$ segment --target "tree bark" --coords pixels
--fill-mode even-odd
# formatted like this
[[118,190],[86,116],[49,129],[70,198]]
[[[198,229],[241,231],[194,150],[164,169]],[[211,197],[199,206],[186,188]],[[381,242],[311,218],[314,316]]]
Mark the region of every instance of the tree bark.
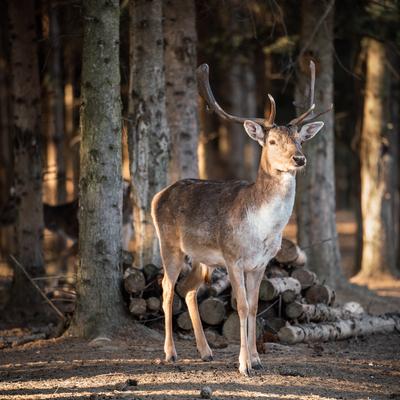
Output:
[[50,87],[51,93],[50,100],[51,104],[52,130],[52,138],[54,146],[55,156],[55,161],[57,174],[56,176],[57,180],[56,191],[57,203],[62,203],[66,201],[67,194],[66,189],[65,134],[64,123],[64,99],[62,69],[62,53],[60,37],[60,32],[59,13],[57,5],[49,3],[49,10],[50,32],[49,36],[51,48],[51,78]]
[[85,0],[83,4],[84,26],[82,75],[80,200],[79,221],[79,261],[77,277],[77,304],[69,334],[86,337],[110,333],[122,323],[124,314],[121,292],[122,273],[119,265],[121,250],[122,196],[121,148],[121,113],[119,55],[119,0]]
[[[335,185],[334,162],[334,114],[332,110],[320,117],[325,124],[323,131],[304,146],[304,151],[308,161],[305,173],[298,176],[297,208],[298,239],[300,247],[306,251],[308,260],[308,267],[315,272],[320,280],[336,286],[343,278],[340,266],[340,258],[335,220]],[[333,0],[328,3],[313,0],[303,0],[300,45],[302,49],[300,55],[295,98],[297,104],[304,104],[308,97],[310,79],[309,60],[314,59],[316,66],[315,100],[317,112],[328,109],[333,102],[333,23],[334,19]],[[326,15],[327,7],[331,10]],[[321,26],[317,27],[321,20]]]
[[[260,146],[254,141],[249,138],[241,124],[222,122],[227,129],[221,130],[222,136],[220,140],[221,151],[223,160],[226,164],[228,169],[228,177],[254,181],[257,173],[258,164],[260,153]],[[228,74],[227,81],[223,83],[225,98],[229,112],[234,115],[240,115],[252,117],[256,115],[256,85],[254,72],[251,62],[238,59],[228,67]]]
[[168,159],[169,147],[169,135],[166,118],[164,65],[163,56],[162,5],[161,0],[154,0],[150,2],[143,0],[130,1],[130,66],[129,111],[129,138],[130,167],[132,183],[132,192],[134,204],[134,217],[136,252],[135,261],[140,268],[149,263],[160,265],[160,260],[158,242],[152,222],[150,211],[152,197],[167,184]]
[[166,104],[167,117],[171,138],[171,155],[169,167],[169,183],[175,182],[180,179],[191,178],[197,178],[199,174],[198,159],[197,151],[199,138],[198,107],[198,98],[195,74],[197,59],[196,47],[197,41],[195,10],[194,0],[168,0],[163,2],[164,22],[165,54]]
[[[36,277],[44,274],[42,247],[43,231],[42,182],[42,169],[41,148],[42,136],[40,126],[40,90],[35,22],[34,0],[24,0],[19,2],[12,1],[8,2],[9,31],[11,42],[11,84],[13,108],[14,183],[17,206],[16,237],[16,258],[25,268],[31,277]],[[42,300],[39,294],[21,271],[15,266],[13,287],[10,299],[13,306],[29,305],[27,313],[37,310]]]
[[382,43],[374,39],[364,39],[367,54],[366,63],[366,77],[363,128],[361,134],[360,152],[361,174],[361,188],[362,236],[361,270],[358,276],[366,278],[398,275],[396,268],[398,241],[399,210],[398,205],[398,158],[399,150],[397,137],[400,132],[394,128],[395,113],[391,112],[392,101],[391,90],[392,72],[389,67],[391,60],[389,49]]

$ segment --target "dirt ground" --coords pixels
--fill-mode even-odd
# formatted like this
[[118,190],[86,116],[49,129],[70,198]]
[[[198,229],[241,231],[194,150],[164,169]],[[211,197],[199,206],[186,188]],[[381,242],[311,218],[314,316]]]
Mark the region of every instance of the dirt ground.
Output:
[[[98,342],[94,345],[86,341],[69,338],[42,340],[11,348],[0,350],[0,400],[11,399],[89,399],[93,400],[108,399],[155,399],[199,399],[202,387],[209,386],[212,390],[212,399],[252,399],[256,398],[281,399],[400,399],[400,334],[379,335],[329,343],[303,344],[292,346],[270,343],[266,344],[266,351],[261,357],[265,369],[249,378],[243,377],[237,373],[239,346],[232,344],[226,348],[214,350],[214,362],[203,362],[199,360],[193,340],[176,339],[179,360],[176,364],[163,363],[163,332],[131,325],[123,337]],[[337,292],[337,304],[358,300],[368,312],[375,314],[400,311],[400,280],[378,280],[362,281],[356,278],[351,281],[357,285],[349,285]],[[354,258],[355,226],[354,221],[345,214],[341,221],[338,217],[338,228],[341,246],[343,270],[346,276],[350,276]],[[14,331],[5,331],[0,324],[0,337],[24,333],[21,329]],[[287,230],[288,237],[295,237],[295,229],[292,223]]]
[[230,345],[224,349],[214,350],[215,361],[203,362],[198,359],[193,341],[177,340],[177,348],[180,359],[176,364],[163,363],[162,341],[156,338],[145,341],[131,337],[123,338],[94,347],[82,340],[63,338],[36,342],[12,349],[5,349],[0,354],[0,399],[137,399],[200,399],[200,391],[206,385],[212,389],[212,399],[250,399],[257,398],[280,399],[400,399],[400,334],[390,334],[323,344],[286,346],[273,343],[267,344],[267,353],[261,356],[265,369],[248,378],[240,376],[237,370],[238,345]]

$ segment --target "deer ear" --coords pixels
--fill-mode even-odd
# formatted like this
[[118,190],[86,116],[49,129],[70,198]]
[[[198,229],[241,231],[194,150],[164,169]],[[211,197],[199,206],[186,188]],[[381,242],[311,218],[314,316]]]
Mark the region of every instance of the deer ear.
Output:
[[301,141],[306,141],[312,138],[321,130],[324,125],[324,122],[318,121],[310,123],[303,125],[299,133]]
[[244,127],[247,133],[250,137],[252,139],[258,141],[261,146],[264,146],[264,132],[261,126],[258,124],[250,120],[246,120],[244,123]]

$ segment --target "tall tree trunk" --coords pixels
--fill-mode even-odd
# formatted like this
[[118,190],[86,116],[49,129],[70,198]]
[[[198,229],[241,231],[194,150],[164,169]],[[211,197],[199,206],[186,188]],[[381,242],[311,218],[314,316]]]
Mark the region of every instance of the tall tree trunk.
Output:
[[[42,247],[43,229],[42,184],[42,175],[40,115],[40,90],[37,47],[35,25],[34,0],[23,0],[8,2],[9,32],[11,40],[11,67],[13,110],[14,183],[17,206],[16,237],[16,258],[25,268],[30,276],[35,277],[44,274]],[[12,306],[30,305],[24,310],[37,311],[42,301],[40,296],[21,270],[15,266],[14,280],[11,297]]]
[[123,319],[124,313],[120,287],[122,277],[120,267],[122,210],[121,141],[121,110],[119,56],[119,0],[84,0],[84,28],[82,74],[81,139],[81,161],[79,227],[79,260],[77,280],[77,304],[70,331],[72,335],[87,337],[107,333],[118,327]]
[[359,276],[367,278],[398,274],[396,268],[398,241],[398,223],[399,219],[398,198],[398,157],[399,151],[398,130],[394,129],[396,125],[393,120],[397,117],[398,110],[393,109],[391,88],[394,77],[390,68],[391,58],[389,49],[382,43],[374,39],[364,39],[366,43],[366,78],[364,112],[363,126],[361,134],[360,156],[361,170],[361,207],[363,222],[361,268]]
[[[221,135],[220,140],[220,146],[221,156],[226,166],[228,177],[241,179],[254,180],[257,172],[259,157],[259,145],[247,136],[242,125],[223,121],[223,127],[220,131]],[[236,61],[227,67],[228,73],[226,81],[222,81],[224,91],[225,103],[231,114],[251,117],[256,115],[256,89],[254,72],[250,61],[244,60],[234,60]]]
[[167,184],[169,141],[169,135],[166,118],[162,18],[162,0],[154,0],[150,2],[145,0],[130,0],[130,67],[129,102],[129,131],[128,135],[133,198],[134,202],[134,217],[136,252],[135,260],[138,266],[143,266],[149,263],[159,265],[160,261],[158,244],[150,214],[151,201],[154,195]]
[[62,65],[62,53],[60,37],[59,17],[58,6],[49,1],[49,14],[50,30],[49,34],[51,49],[51,80],[50,84],[51,96],[52,137],[54,144],[57,183],[56,187],[57,203],[61,203],[66,201],[66,178],[65,145],[64,120],[64,97],[63,88]]
[[[310,267],[319,277],[323,281],[335,286],[343,277],[340,266],[340,258],[335,219],[334,143],[334,115],[332,111],[319,118],[325,122],[324,131],[304,146],[308,164],[304,174],[298,174],[297,208],[298,238],[299,243],[307,253]],[[316,64],[316,71],[315,100],[317,112],[329,108],[333,100],[333,29],[334,13],[332,0],[328,4],[315,0],[302,0],[300,47],[303,51],[300,55],[296,93],[296,103],[303,104],[308,97],[310,79],[309,60],[313,59]],[[328,6],[331,10],[326,14]],[[320,26],[318,25],[325,16]]]
[[[10,101],[11,97],[10,92],[10,71],[9,56],[10,50],[8,44],[7,13],[3,13],[0,17],[0,97],[0,210],[9,197],[11,187],[13,183],[12,179],[13,175],[12,170],[13,170],[11,130],[11,112]],[[6,5],[5,1],[3,4]]]
[[196,47],[197,41],[195,11],[195,5],[193,0],[168,0],[163,2],[164,22],[165,52],[166,105],[167,117],[171,138],[171,157],[169,169],[169,182],[174,182],[180,179],[191,178],[197,178],[199,174],[197,149],[199,138],[197,90],[195,73],[197,61]]

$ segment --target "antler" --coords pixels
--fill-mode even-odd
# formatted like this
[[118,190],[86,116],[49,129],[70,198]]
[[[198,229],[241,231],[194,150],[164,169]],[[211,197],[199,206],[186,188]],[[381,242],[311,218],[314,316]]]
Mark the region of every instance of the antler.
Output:
[[313,109],[314,111],[315,105],[314,101],[315,85],[315,64],[311,59],[310,64],[311,81],[310,84],[310,108],[304,113],[289,122],[289,125],[298,125],[314,118]]
[[243,123],[247,120],[251,120],[263,126],[267,129],[273,127],[276,113],[276,107],[275,102],[272,96],[268,93],[268,97],[271,103],[271,111],[268,119],[258,118],[246,118],[234,116],[225,112],[222,108],[217,102],[212,92],[209,82],[209,67],[207,64],[203,64],[198,67],[196,72],[198,84],[198,89],[200,94],[206,102],[209,109],[215,112],[219,116],[224,119],[228,121],[234,122]]

